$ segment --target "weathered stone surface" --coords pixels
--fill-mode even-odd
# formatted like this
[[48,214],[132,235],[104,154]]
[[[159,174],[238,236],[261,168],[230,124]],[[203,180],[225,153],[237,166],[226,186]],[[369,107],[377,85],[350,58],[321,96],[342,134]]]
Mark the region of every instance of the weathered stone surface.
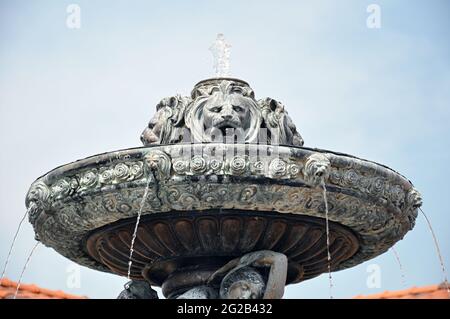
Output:
[[[329,219],[353,230],[360,240],[360,248],[354,256],[339,266],[339,269],[347,268],[381,254],[404,236],[413,227],[421,197],[409,181],[401,175],[381,165],[353,157],[321,150],[296,147],[249,145],[200,144],[145,147],[98,155],[57,168],[36,181],[31,187],[27,197],[27,207],[34,208],[30,218],[39,239],[65,256],[83,265],[108,272],[108,268],[94,260],[86,253],[83,241],[90,231],[125,218],[136,217],[147,181],[151,178],[149,193],[142,214],[162,214],[166,212],[217,209],[236,209],[298,214],[323,218],[325,213],[321,189],[315,187],[315,181],[309,177],[314,175],[310,168],[312,160],[325,155],[329,162],[326,184],[328,192]],[[149,173],[148,158],[157,158],[158,178]],[[266,156],[269,149],[278,151],[275,157]],[[242,155],[226,156],[229,149]]]
[[[27,194],[26,205],[38,240],[75,262],[95,269],[126,275],[128,268],[128,252],[133,228],[128,227],[130,220],[135,221],[142,204],[143,228],[147,232],[137,234],[137,240],[148,244],[155,239],[181,248],[159,251],[157,245],[147,253],[137,247],[130,276],[136,280],[144,279],[153,284],[161,285],[168,295],[177,296],[193,287],[201,287],[208,276],[223,265],[216,264],[250,253],[254,249],[233,244],[233,238],[243,238],[250,233],[244,226],[256,219],[264,222],[266,235],[270,240],[263,239],[259,248],[283,254],[288,257],[287,283],[309,279],[325,271],[328,262],[321,239],[324,232],[325,205],[322,190],[327,190],[331,238],[332,270],[345,269],[377,256],[391,247],[413,227],[422,201],[420,194],[406,178],[385,166],[344,154],[303,147],[303,140],[282,104],[271,98],[256,100],[253,90],[242,79],[216,78],[202,81],[195,86],[190,97],[175,96],[163,99],[157,106],[157,112],[141,135],[144,147],[112,152],[94,156],[59,167],[35,181]],[[318,239],[309,246],[290,249],[288,243],[296,234],[304,241]],[[185,242],[200,236],[223,236],[203,243],[197,240],[194,249],[186,251]],[[192,269],[189,259],[203,258],[205,269]],[[184,223],[181,232],[173,231],[177,224],[165,223],[168,217]],[[204,226],[199,225],[197,216],[204,214]],[[275,238],[281,241],[279,245],[269,242]],[[205,294],[201,288],[192,295]],[[160,230],[150,229],[156,222]],[[224,225],[219,230],[210,225]],[[279,297],[280,293],[267,294]]]
[[190,97],[177,96],[165,98],[155,107],[157,111],[141,135],[141,140],[144,145],[180,143],[222,142],[222,138],[226,137],[226,130],[230,129],[239,136],[238,141],[244,143],[281,144],[303,146],[303,140],[284,107],[282,103],[271,98],[256,100],[253,91],[247,83],[241,80],[229,78],[217,78],[202,81],[197,84],[193,90]]

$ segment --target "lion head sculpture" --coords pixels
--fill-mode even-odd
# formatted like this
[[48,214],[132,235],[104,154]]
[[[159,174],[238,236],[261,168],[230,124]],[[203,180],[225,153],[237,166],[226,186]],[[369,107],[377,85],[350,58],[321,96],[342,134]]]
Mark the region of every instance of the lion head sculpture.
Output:
[[224,137],[230,133],[243,136],[243,142],[252,143],[257,141],[258,133],[261,123],[261,114],[252,89],[244,82],[239,80],[225,79],[214,79],[201,82],[194,88],[192,95],[193,103],[189,106],[186,116],[186,124],[190,131],[194,141],[205,142],[214,141],[214,137],[220,136]]
[[303,146],[303,140],[282,104],[274,99],[268,98],[256,101],[253,91],[247,83],[241,80],[228,78],[215,78],[202,81],[197,84],[189,97],[174,96],[163,99],[157,106],[157,111],[142,134],[141,139],[144,145],[157,144],[212,142],[264,143]]
[[303,146],[304,142],[302,137],[297,131],[296,127],[292,120],[288,115],[283,104],[282,103],[271,98],[266,98],[258,101],[264,122],[263,124],[268,130],[267,142],[270,143],[283,144],[299,146]]
[[190,98],[177,95],[178,96],[164,98],[156,105],[156,112],[141,135],[141,140],[144,145],[157,144],[165,144],[181,142],[183,138],[184,120],[185,107],[190,103]]

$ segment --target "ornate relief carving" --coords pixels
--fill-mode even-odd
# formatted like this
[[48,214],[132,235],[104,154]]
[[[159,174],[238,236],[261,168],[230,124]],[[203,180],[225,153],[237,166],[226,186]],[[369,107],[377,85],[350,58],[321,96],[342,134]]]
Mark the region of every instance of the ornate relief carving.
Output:
[[[314,186],[318,186],[322,181],[326,181],[328,179],[330,172],[330,162],[326,155],[319,153],[314,153],[309,156],[305,164],[304,169],[304,174],[305,180],[309,185]],[[344,182],[349,179],[344,177]],[[345,175],[351,175],[353,174],[348,174],[349,170]]]
[[239,130],[243,138],[240,142],[257,143],[258,131],[261,125],[261,117],[258,105],[254,98],[254,94],[250,87],[245,83],[237,81],[221,80],[218,81],[209,81],[198,84],[192,93],[193,102],[188,106],[186,116],[186,125],[189,129],[192,136],[192,141],[204,142],[219,141],[213,137],[216,136],[223,137],[227,135],[227,129]]
[[165,144],[181,142],[183,138],[184,120],[186,107],[192,100],[188,97],[182,97],[178,95],[177,96],[169,97],[163,99],[156,105],[156,112],[141,135],[141,140],[144,145],[157,144]]
[[[81,242],[87,232],[118,220],[135,216],[139,210],[145,187],[150,178],[148,196],[143,207],[143,214],[158,214],[175,210],[182,211],[213,209],[236,209],[264,211],[306,215],[323,218],[325,210],[321,192],[305,185],[315,185],[320,178],[326,178],[328,193],[329,219],[349,227],[358,234],[361,240],[360,249],[352,259],[342,264],[341,268],[348,267],[380,254],[401,238],[413,226],[421,200],[420,194],[400,175],[381,166],[355,158],[299,148],[280,147],[279,157],[267,157],[249,156],[243,149],[249,150],[250,145],[233,145],[240,155],[219,157],[202,155],[212,148],[218,149],[220,145],[194,145],[197,150],[187,159],[181,151],[170,151],[177,145],[130,150],[128,156],[111,155],[100,168],[95,169],[96,158],[92,158],[69,165],[50,178],[43,178],[33,184],[27,196],[26,203],[37,235],[43,243],[54,248],[62,254],[84,265],[104,270],[104,266],[95,262],[85,255]],[[153,177],[144,171],[151,169],[162,183],[151,182]],[[239,182],[234,179],[228,177],[239,178]]]
[[150,171],[156,172],[158,180],[163,180],[169,178],[171,173],[171,160],[168,154],[160,150],[150,150],[145,156],[145,162]]
[[32,223],[36,222],[36,220],[41,213],[45,211],[50,211],[53,202],[53,198],[52,193],[49,187],[45,183],[39,180],[34,182],[30,188],[26,196],[25,203],[27,208],[29,221]]
[[[296,127],[292,120],[288,115],[283,104],[271,98],[267,98],[258,101],[261,110],[261,114],[264,120],[265,125],[269,130],[268,143],[283,144],[299,146],[303,146],[304,142],[302,137],[297,131]],[[276,141],[272,141],[275,136]]]
[[[324,218],[325,208],[321,191],[316,188],[322,181],[326,183],[328,194],[329,219],[352,229],[360,240],[358,253],[336,268],[341,269],[352,266],[381,254],[401,238],[413,227],[422,199],[420,195],[403,176],[381,165],[349,156],[302,148],[303,140],[281,103],[270,98],[257,101],[250,86],[242,80],[218,78],[199,82],[189,97],[176,96],[163,99],[157,106],[157,112],[141,136],[144,145],[155,144],[150,147],[115,152],[96,156],[58,168],[33,183],[26,197],[26,205],[37,236],[45,244],[52,247],[65,256],[83,265],[97,269],[109,271],[103,264],[94,260],[87,254],[83,243],[88,233],[98,228],[138,214],[146,187],[148,194],[142,208],[142,215],[179,211],[235,209],[249,211],[286,213],[285,218],[295,214]],[[214,142],[214,137],[226,133],[228,128],[237,131],[236,139]],[[289,146],[276,146],[283,143]]]
[[[156,107],[156,113],[142,134],[141,139],[144,145],[201,142],[221,142],[234,143],[234,133],[238,143],[249,143],[280,144],[302,146],[303,140],[282,104],[274,99],[268,98],[257,101],[253,91],[247,83],[241,80],[225,78],[218,78],[203,81],[197,84],[193,90],[190,97],[183,97],[179,96],[164,98]],[[227,133],[233,135],[231,141],[225,139],[228,129],[233,129]],[[267,132],[261,133],[264,129]]]
[[167,153],[159,149],[153,148],[145,153],[143,161],[130,160],[126,162],[112,163],[108,166],[103,166],[99,169],[90,169],[71,176],[64,176],[55,180],[48,186],[41,181],[33,184],[27,197],[27,204],[32,201],[43,207],[50,207],[53,200],[63,200],[67,198],[81,196],[87,192],[98,191],[103,187],[129,183],[140,183],[137,185],[145,185],[148,178],[153,178],[144,173],[144,166],[155,171],[157,178],[161,181],[170,179],[176,176],[212,176],[221,175],[266,177],[274,179],[289,179],[293,181],[302,182],[312,186],[317,186],[322,178],[331,184],[346,189],[351,190],[378,202],[391,205],[403,210],[414,210],[421,204],[420,194],[414,190],[410,190],[407,195],[404,187],[396,182],[390,182],[388,177],[380,176],[363,175],[357,165],[345,164],[346,169],[334,166],[337,162],[335,156],[331,165],[327,155],[315,152],[295,160],[288,157],[262,158],[243,155],[222,158],[196,155],[186,159],[183,155],[171,158]]

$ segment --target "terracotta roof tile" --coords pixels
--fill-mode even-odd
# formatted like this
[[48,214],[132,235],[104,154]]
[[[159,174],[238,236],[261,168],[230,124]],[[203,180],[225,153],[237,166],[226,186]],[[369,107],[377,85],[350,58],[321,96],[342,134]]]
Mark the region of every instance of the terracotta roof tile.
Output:
[[359,295],[353,298],[358,299],[450,299],[450,294],[447,289],[445,284],[418,287],[413,287],[409,289],[397,291],[386,291],[382,293],[370,295]]
[[[88,299],[84,296],[71,295],[59,290],[58,291],[41,288],[33,284],[20,284],[19,291],[17,297],[19,299]],[[0,284],[0,299],[8,299],[13,298],[17,288],[17,283],[6,278],[4,278]]]
[[[378,294],[368,295],[359,295],[353,298],[358,299],[450,299],[450,295],[444,283],[439,285],[433,285],[421,287],[411,287],[413,288],[397,291],[386,291]],[[21,284],[19,288],[18,299],[87,299],[87,296],[81,296],[68,294],[62,291],[58,291],[41,288],[33,284]],[[13,298],[17,287],[17,283],[5,278],[0,284],[0,299],[6,299]]]

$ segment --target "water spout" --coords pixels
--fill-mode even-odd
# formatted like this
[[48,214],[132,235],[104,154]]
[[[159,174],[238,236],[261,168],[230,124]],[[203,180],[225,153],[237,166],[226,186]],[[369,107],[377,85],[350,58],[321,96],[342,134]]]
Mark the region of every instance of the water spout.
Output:
[[401,274],[401,281],[403,286],[406,287],[406,279],[404,269],[400,259],[399,255],[396,250],[395,247],[392,247],[391,249],[399,266],[399,267]]
[[132,264],[132,259],[134,251],[134,246],[141,217],[144,205],[146,200],[148,196],[149,189],[152,179],[148,175],[146,186],[143,197],[142,197],[139,210],[138,213],[134,230],[130,247],[130,251],[128,265],[128,271],[127,276],[128,280],[130,280]]
[[326,186],[323,178],[322,177],[321,184],[323,191],[323,198],[325,206],[325,210],[326,230],[326,234],[327,254],[328,271],[329,283],[329,287],[330,299],[334,299],[333,298],[332,292],[333,284],[331,272],[331,259],[330,248],[329,227],[329,222],[328,213],[329,213],[328,209],[327,192]]
[[29,210],[35,205],[33,202],[30,205],[30,207],[26,212],[20,221],[18,226],[17,228],[11,244],[6,260],[0,279],[0,287],[2,283],[7,270],[7,269],[15,243],[24,220],[28,214]]
[[445,286],[450,297],[450,287],[448,282],[446,270],[445,266],[438,241],[434,231],[432,227],[431,222],[428,218],[424,211],[419,206],[419,208],[426,220],[429,229],[433,238],[433,239],[438,257],[440,262],[444,283],[443,283]]
[[231,45],[225,41],[225,36],[221,33],[219,33],[216,39],[210,49],[213,55],[214,61],[214,65],[215,73],[216,77],[226,77],[230,76],[230,53]]
[[23,268],[19,278],[14,296],[14,298],[12,299],[16,299],[18,294],[23,276],[36,249],[39,246],[40,242],[36,242],[29,255]]

